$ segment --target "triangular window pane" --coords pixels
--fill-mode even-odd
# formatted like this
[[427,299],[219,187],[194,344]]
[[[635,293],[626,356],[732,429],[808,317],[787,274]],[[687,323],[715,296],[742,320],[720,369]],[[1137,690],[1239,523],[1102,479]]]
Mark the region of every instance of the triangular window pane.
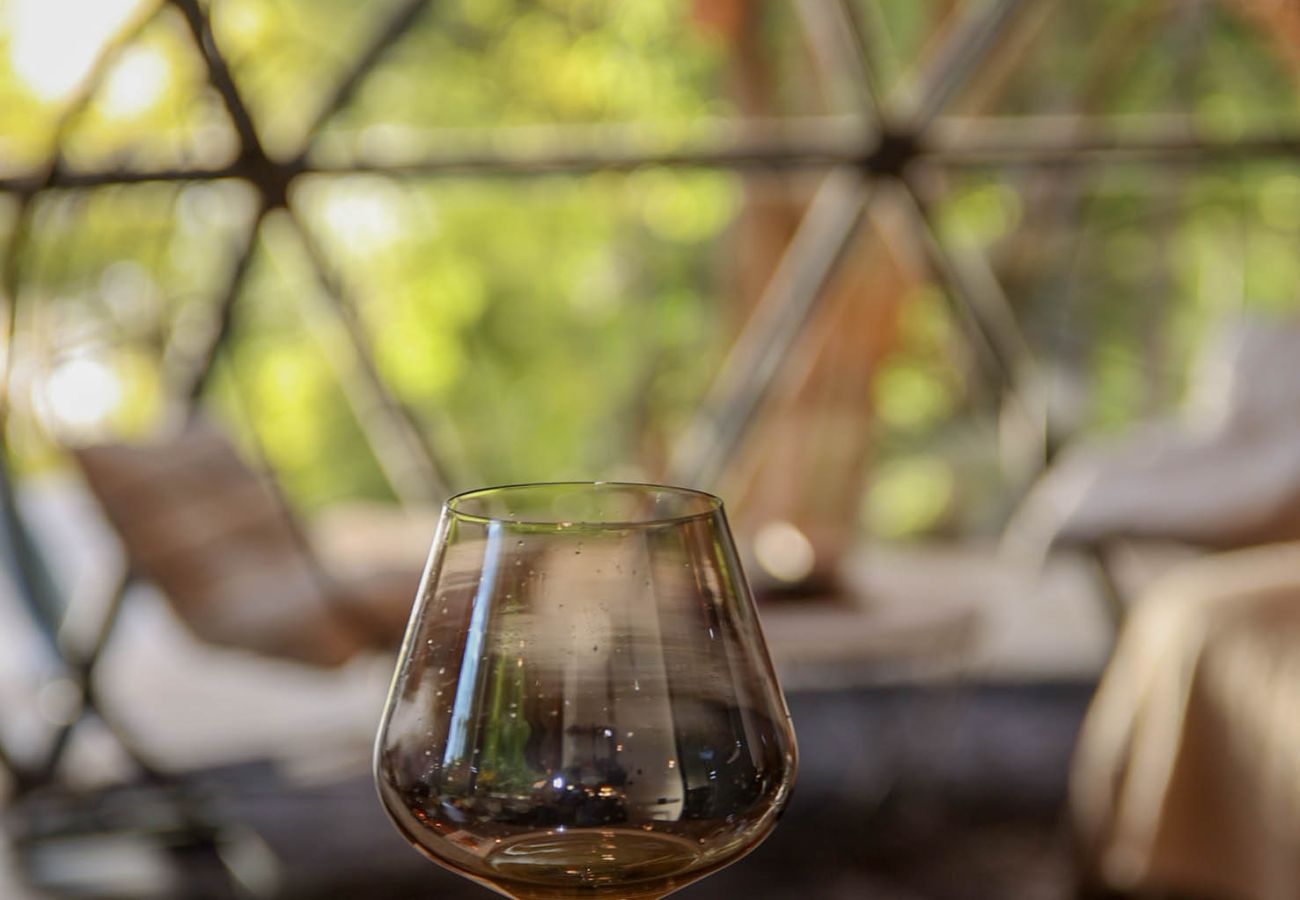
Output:
[[217,167],[229,162],[238,154],[238,138],[217,94],[207,85],[205,65],[180,14],[170,9],[162,11],[120,54],[97,87],[88,106],[75,121],[63,145],[65,157],[73,168],[137,170],[173,166]]

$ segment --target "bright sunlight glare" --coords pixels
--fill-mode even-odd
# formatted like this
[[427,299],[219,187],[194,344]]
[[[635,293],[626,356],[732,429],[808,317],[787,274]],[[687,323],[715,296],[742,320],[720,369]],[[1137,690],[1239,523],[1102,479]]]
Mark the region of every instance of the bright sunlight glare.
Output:
[[393,197],[376,185],[368,184],[335,188],[325,200],[325,218],[329,226],[348,246],[361,250],[374,250],[391,243],[401,232],[401,224]]
[[13,71],[34,94],[44,101],[51,102],[66,98],[88,73],[102,47],[129,19],[144,0],[7,0],[7,26],[9,34],[9,49]]
[[75,433],[90,431],[101,425],[117,408],[122,398],[122,391],[118,377],[108,365],[99,360],[86,357],[76,357],[60,364],[49,375],[45,384],[45,399],[50,414],[58,425]]
[[100,107],[106,116],[113,118],[128,118],[148,110],[161,98],[169,80],[169,65],[163,55],[155,49],[147,47],[132,47],[124,52],[108,77],[100,103]]

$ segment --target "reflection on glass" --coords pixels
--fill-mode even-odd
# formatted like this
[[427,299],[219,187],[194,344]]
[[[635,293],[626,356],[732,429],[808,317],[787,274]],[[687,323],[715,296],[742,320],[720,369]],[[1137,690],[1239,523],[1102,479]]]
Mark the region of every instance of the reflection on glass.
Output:
[[519,898],[658,898],[742,856],[769,834],[788,798],[797,765],[794,736],[719,501],[703,493],[661,487],[599,483],[537,485],[492,489],[460,495],[447,504],[404,643],[376,745],[376,775],[382,801],[401,832],[428,857],[508,896]]

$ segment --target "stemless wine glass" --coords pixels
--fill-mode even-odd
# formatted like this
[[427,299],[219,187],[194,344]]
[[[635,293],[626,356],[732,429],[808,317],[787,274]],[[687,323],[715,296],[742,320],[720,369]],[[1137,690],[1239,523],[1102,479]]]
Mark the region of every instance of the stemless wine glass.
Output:
[[377,740],[374,765],[382,804],[406,838],[432,860],[516,900],[555,898],[659,898],[736,860],[768,836],[787,801],[797,769],[795,738],[719,499],[697,491],[641,484],[561,483],[490,488],[458,495],[446,504],[400,655]]

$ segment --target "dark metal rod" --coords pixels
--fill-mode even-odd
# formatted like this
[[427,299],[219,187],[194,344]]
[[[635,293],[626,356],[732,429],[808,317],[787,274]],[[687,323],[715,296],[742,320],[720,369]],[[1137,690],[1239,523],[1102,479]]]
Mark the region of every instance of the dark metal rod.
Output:
[[183,15],[206,67],[208,81],[217,92],[238,134],[244,155],[266,158],[264,151],[251,116],[235,85],[226,62],[216,45],[209,17],[200,7],[197,0],[169,0]]
[[354,358],[356,379],[341,375],[339,381],[379,465],[400,501],[417,505],[440,504],[450,493],[446,476],[447,468],[434,451],[413,412],[391,393],[379,371],[370,346],[370,341],[353,303],[346,295],[344,284],[328,263],[325,252],[293,209],[288,209],[290,220],[309,258],[329,308],[350,342]]
[[836,0],[835,6],[840,24],[855,57],[868,107],[878,122],[887,123],[890,118],[885,99],[886,93],[871,53],[871,33],[860,9],[850,0]]
[[[445,136],[460,144],[478,143],[461,152],[443,151],[392,161],[365,158],[323,160],[315,163],[271,162],[271,166],[286,181],[302,174],[344,174],[375,173],[418,178],[459,177],[524,177],[548,174],[579,175],[597,171],[628,171],[648,166],[761,171],[819,170],[863,163],[875,146],[875,136],[861,121],[792,120],[787,137],[699,141],[676,149],[657,149],[652,141],[633,139],[630,128],[583,129],[579,135],[558,128],[551,140],[529,139],[535,150],[508,150],[510,132],[448,132]],[[1178,117],[1147,122],[1108,121],[1090,117],[1028,117],[1018,120],[940,120],[923,136],[917,159],[954,167],[1038,166],[1089,167],[1112,164],[1183,164],[1300,158],[1300,134],[1293,129],[1261,130],[1225,140],[1199,134],[1190,120]],[[78,189],[157,182],[187,182],[234,178],[256,180],[258,174],[244,160],[223,166],[148,170],[58,170],[49,180],[49,188]],[[37,175],[0,178],[0,193],[26,194],[43,187]],[[427,143],[436,144],[445,135],[430,132]]]
[[1003,414],[1014,417],[1003,422],[1016,427],[1002,430],[1003,447],[1011,453],[1003,461],[1019,463],[1017,475],[1027,481],[1038,475],[1047,462],[1048,416],[1036,360],[1015,313],[1014,307],[984,252],[967,245],[942,241],[922,202],[916,200],[917,211],[925,218],[925,228],[934,244],[930,251],[935,256],[935,264],[945,270],[945,278],[958,301],[969,308],[972,319],[995,348],[998,359],[1009,361],[1010,368],[1004,374]]
[[1165,164],[1250,161],[1256,159],[1293,159],[1300,155],[1300,135],[1293,129],[1258,130],[1231,139],[1208,136],[1187,117],[1147,118],[1133,122],[1069,116],[1065,117],[1026,117],[1022,119],[941,120],[926,134],[925,160],[948,166],[985,166],[1018,165],[1079,167],[1121,163]]
[[869,113],[875,121],[879,119],[876,98],[861,48],[849,23],[845,21],[844,3],[821,0],[798,0],[796,9],[816,61],[826,82],[828,97],[838,106],[849,106]]
[[828,281],[864,216],[871,186],[857,169],[837,169],[828,174],[811,202],[750,318],[734,343],[701,406],[676,447],[670,463],[668,477],[672,483],[712,486],[740,443],[772,389],[783,364],[814,313]]
[[251,265],[261,224],[269,210],[263,204],[258,209],[236,249],[236,255],[212,317],[211,331],[205,344],[186,359],[177,360],[176,365],[178,371],[167,380],[174,386],[174,395],[185,400],[192,407],[196,405],[209,381],[215,359],[232,333],[234,321],[234,308]]
[[318,171],[365,169],[395,173],[506,174],[531,175],[600,169],[626,170],[648,166],[679,166],[737,168],[826,168],[858,159],[876,142],[876,130],[859,115],[799,117],[787,120],[732,120],[697,125],[681,133],[655,132],[636,125],[600,125],[488,129],[446,129],[411,133],[411,143],[437,150],[391,150],[366,158],[328,158],[322,153],[311,157],[312,168]]
[[988,304],[972,296],[972,287],[940,238],[925,200],[909,181],[903,180],[897,195],[915,222],[915,233],[937,282],[941,286],[986,375],[1000,392],[1014,390],[1018,382],[1022,342],[1004,330],[1002,317],[991,317],[987,312]]
[[[16,591],[38,631],[56,654],[60,650],[57,634],[62,605],[57,589],[35,539],[28,529],[19,508],[14,482],[9,468],[4,437],[0,431],[0,535],[4,540],[0,550],[5,558],[0,563],[10,572]],[[39,781],[39,767],[21,763],[0,745],[0,764],[11,773],[16,791],[22,792]]]
[[405,0],[392,13],[367,46],[332,90],[305,133],[313,139],[325,123],[350,102],[357,89],[378,62],[410,29],[429,5],[429,0]]
[[59,651],[57,633],[64,605],[62,596],[36,538],[29,529],[19,505],[16,482],[10,469],[7,437],[0,431],[0,538],[5,541],[0,550],[7,559],[0,560],[0,565],[7,563],[20,599],[25,604],[32,621],[55,652]]
[[[639,126],[609,125],[482,129],[431,129],[410,132],[409,143],[421,149],[368,157],[316,152],[308,160],[266,161],[284,181],[302,174],[377,172],[429,175],[530,175],[611,169],[624,170],[656,165],[714,168],[769,168],[774,169],[825,168],[857,160],[875,142],[874,131],[859,116],[820,116],[789,119],[712,123],[678,136],[655,134]],[[80,170],[62,168],[47,184],[39,174],[0,177],[0,192],[20,193],[45,188],[90,188],[108,185],[240,178],[255,181],[264,174],[262,161],[243,157],[219,166],[174,167],[151,170]]]
[[94,674],[120,615],[125,595],[133,580],[131,572],[125,568],[111,584],[93,636],[84,647],[72,646],[69,632],[70,624],[66,616],[60,624],[58,639],[61,655],[68,669],[68,678],[72,679],[80,692],[79,707],[70,717],[55,730],[35,772],[35,782],[39,784],[48,783],[52,778],[67,748],[73,732],[87,711],[94,712],[112,730],[119,745],[142,771],[151,776],[156,774],[153,768],[134,747],[133,743],[104,716],[94,692]]
[[924,128],[939,115],[966,82],[1014,18],[1022,4],[1022,0],[997,0],[990,10],[977,9],[982,3],[978,0],[967,0],[957,13],[959,19],[945,37],[939,49],[913,83],[905,85],[905,93],[915,105],[911,111],[905,107],[899,110],[912,129]]
[[932,270],[966,336],[986,377],[996,389],[1005,414],[1013,415],[1014,430],[1004,432],[1005,448],[1015,451],[1014,458],[1030,471],[1017,473],[1035,475],[1047,461],[1048,411],[1038,388],[1035,360],[1010,302],[984,255],[945,244],[924,198],[912,179],[901,179],[900,199],[915,219],[917,237]]
[[246,166],[231,164],[217,167],[184,167],[136,170],[77,170],[61,167],[47,180],[38,175],[25,175],[0,178],[0,192],[25,195],[48,189],[87,189],[111,186],[126,186],[144,183],[191,182],[250,177]]

